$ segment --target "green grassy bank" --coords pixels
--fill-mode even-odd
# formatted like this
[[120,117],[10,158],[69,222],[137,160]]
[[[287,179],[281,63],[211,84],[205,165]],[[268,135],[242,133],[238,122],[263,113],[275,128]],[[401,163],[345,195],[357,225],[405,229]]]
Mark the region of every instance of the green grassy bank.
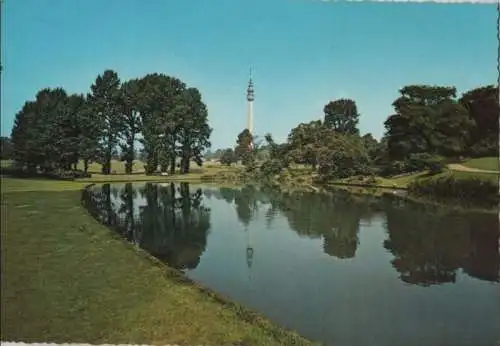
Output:
[[187,280],[177,272],[159,263],[140,250],[135,249],[114,235],[105,227],[93,219],[80,204],[81,190],[87,183],[43,180],[2,178],[2,204],[1,254],[2,284],[1,307],[1,339],[7,341],[44,342],[64,342],[213,345],[232,344],[257,345],[307,345],[311,343],[292,332],[285,331],[258,315],[229,302]]
[[498,157],[481,157],[483,158],[478,158],[470,159],[464,162],[463,166],[475,169],[477,169],[489,171],[500,171],[500,166]]

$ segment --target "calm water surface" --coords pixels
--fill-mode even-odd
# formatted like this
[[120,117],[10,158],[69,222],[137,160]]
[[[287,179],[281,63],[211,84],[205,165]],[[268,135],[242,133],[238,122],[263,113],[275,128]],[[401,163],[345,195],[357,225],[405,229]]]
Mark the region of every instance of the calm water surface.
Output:
[[392,202],[378,202],[360,199],[341,194],[287,193],[268,192],[251,187],[233,189],[183,184],[110,184],[96,186],[83,195],[85,204],[94,216],[156,257],[185,272],[188,277],[266,316],[282,326],[296,330],[305,337],[331,345],[500,345],[500,261],[498,216],[489,214],[463,214],[421,205],[396,205]]

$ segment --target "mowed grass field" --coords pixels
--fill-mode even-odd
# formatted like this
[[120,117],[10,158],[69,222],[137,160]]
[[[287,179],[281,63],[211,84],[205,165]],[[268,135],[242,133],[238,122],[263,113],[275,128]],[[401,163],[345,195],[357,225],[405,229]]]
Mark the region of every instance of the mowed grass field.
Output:
[[470,159],[461,164],[461,165],[471,168],[492,171],[496,171],[500,172],[500,167],[499,158],[497,157],[485,157],[481,158],[478,158]]
[[28,179],[2,178],[1,211],[2,215],[1,240],[1,339],[10,341],[67,343],[71,342],[108,343],[208,345],[239,344],[250,345],[307,345],[311,343],[292,332],[285,331],[267,320],[236,305],[224,301],[207,291],[185,281],[173,270],[152,260],[148,255],[124,242],[90,216],[80,204],[81,189],[86,183]]
[[[190,173],[186,174],[180,174],[178,168],[174,175],[160,176],[162,175],[146,175],[144,169],[144,163],[138,160],[134,161],[133,174],[126,174],[124,163],[116,160],[112,160],[111,165],[112,174],[108,175],[101,174],[101,165],[97,163],[90,163],[88,170],[92,175],[92,178],[79,179],[76,181],[89,183],[93,182],[97,183],[110,182],[148,181],[177,181],[181,180],[186,181],[199,181],[202,175],[214,175],[223,172],[234,172],[243,166],[237,164],[229,166],[221,165],[216,163],[206,162],[201,168],[194,162],[191,163]],[[3,167],[9,167],[13,164],[11,160],[2,160],[0,165]],[[80,161],[77,168],[83,170],[83,162]]]

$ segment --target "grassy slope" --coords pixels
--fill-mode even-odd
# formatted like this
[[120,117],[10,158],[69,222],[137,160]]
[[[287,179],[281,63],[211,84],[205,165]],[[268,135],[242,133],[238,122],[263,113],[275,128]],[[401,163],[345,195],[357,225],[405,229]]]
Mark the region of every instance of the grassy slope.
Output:
[[109,230],[90,217],[79,203],[81,183],[9,179],[2,180],[2,252],[1,339],[11,341],[118,343],[165,343],[217,345],[238,342],[254,345],[271,345],[290,344],[292,339],[298,344],[308,344],[295,334],[286,333],[269,322],[231,304],[223,304],[191,284],[181,283],[178,277],[167,275],[171,270],[161,265],[153,265],[150,259],[112,235]]
[[497,157],[485,157],[481,158],[477,158],[471,159],[461,164],[464,166],[477,169],[493,171],[500,171],[500,167],[499,162]]

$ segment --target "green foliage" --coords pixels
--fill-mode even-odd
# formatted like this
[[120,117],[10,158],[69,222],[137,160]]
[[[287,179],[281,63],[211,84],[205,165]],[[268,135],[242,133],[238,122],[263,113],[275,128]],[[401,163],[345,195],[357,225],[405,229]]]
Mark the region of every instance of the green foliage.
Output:
[[0,137],[0,159],[3,160],[8,160],[13,159],[14,155],[14,150],[12,142],[10,138],[8,137],[2,137],[4,136]]
[[111,70],[106,70],[103,74],[98,76],[91,88],[91,93],[88,97],[91,109],[97,116],[101,134],[100,132],[99,162],[103,165],[102,170],[103,174],[111,174],[111,161],[116,151],[116,146],[118,145],[120,132],[124,130],[124,120],[122,114],[120,86],[121,83],[117,73]]
[[447,200],[457,200],[463,203],[468,203],[489,206],[495,205],[499,202],[498,195],[498,185],[491,181],[477,178],[470,178],[468,179],[458,178],[451,174],[447,174],[436,178],[419,179],[412,182],[408,185],[408,189],[409,193],[419,196],[424,196]]
[[372,173],[370,166],[371,162],[367,151],[362,141],[358,136],[348,135],[343,135],[334,133],[329,137],[327,142],[325,142],[323,147],[319,151],[318,161],[320,166],[319,172],[323,177],[334,178],[344,178],[349,176],[362,174],[364,175]]
[[139,110],[139,97],[140,85],[139,80],[133,79],[122,84],[120,90],[119,105],[121,109],[121,113],[123,118],[123,129],[120,134],[125,141],[126,142],[121,144],[121,147],[123,154],[121,158],[125,163],[125,171],[127,174],[131,174],[135,157],[135,143],[137,134],[141,132],[142,128],[141,120]]
[[325,126],[336,131],[336,132],[344,134],[359,134],[359,131],[357,127],[360,115],[358,112],[355,101],[348,99],[339,99],[328,103],[324,108],[324,122]]
[[248,170],[252,170],[255,166],[254,144],[252,135],[248,129],[244,129],[238,136],[237,139],[236,146],[234,151],[237,159],[241,160],[242,164],[246,166]]
[[122,84],[116,72],[109,69],[97,77],[87,98],[82,95],[67,95],[63,89],[44,89],[38,92],[34,101],[27,102],[17,114],[11,136],[13,149],[12,156],[18,165],[33,172],[40,170],[49,171],[56,169],[68,170],[76,166],[79,160],[83,160],[85,173],[90,162],[100,162],[104,174],[111,174],[111,161],[117,158],[125,161],[125,173],[131,173],[136,153],[135,144],[140,134],[140,140],[144,146],[141,155],[146,163],[146,173],[154,173],[159,163],[163,172],[170,166],[172,174],[176,166],[176,158],[180,158],[181,173],[188,173],[190,161],[196,161],[201,167],[202,161],[201,155],[210,145],[209,138],[212,130],[208,125],[207,109],[198,90],[194,88],[187,88],[181,80],[160,74],[150,74],[138,79],[129,80]]
[[203,102],[200,92],[195,88],[189,88],[183,92],[180,106],[176,106],[178,111],[176,120],[177,124],[177,133],[179,145],[177,148],[177,155],[181,157],[181,173],[188,173],[190,162],[195,161],[200,167],[202,164],[202,153],[212,145],[209,140],[212,130],[208,124],[208,114],[206,106]]
[[384,124],[387,130],[388,150],[391,158],[400,160],[406,158],[409,154],[420,153],[428,153],[446,156],[457,156],[464,152],[467,145],[470,132],[473,125],[466,108],[455,100],[456,88],[415,85],[409,85],[400,90],[401,95],[393,104],[396,112],[387,119]]
[[260,167],[260,170],[261,174],[265,177],[272,177],[277,175],[281,173],[285,167],[284,166],[283,161],[278,159],[268,159],[270,160],[266,160]]
[[489,85],[471,90],[463,94],[459,101],[461,105],[467,109],[470,116],[474,123],[471,132],[468,144],[468,149],[465,154],[472,156],[498,156],[498,118],[500,112],[498,94],[498,86]]
[[290,161],[301,164],[311,165],[315,170],[318,163],[319,150],[323,147],[323,144],[327,138],[333,134],[333,130],[325,127],[321,121],[312,121],[308,123],[302,123],[292,129],[288,136],[288,154]]
[[432,155],[427,153],[420,153],[416,154],[411,154],[405,162],[405,168],[406,172],[414,172],[428,170],[432,173],[435,174],[442,172],[446,166],[444,162],[444,158],[436,155]]
[[236,162],[236,157],[234,151],[230,148],[224,151],[221,156],[220,159],[221,164],[223,164],[229,166],[235,162]]
[[415,172],[428,171],[431,175],[440,173],[446,169],[446,165],[443,157],[426,153],[419,153],[415,154],[411,154],[403,160],[393,160],[382,166],[379,173],[383,176],[390,176]]
[[19,166],[35,173],[39,168],[47,172],[57,168],[68,170],[77,163],[82,147],[81,141],[87,137],[86,128],[86,120],[82,115],[86,105],[85,98],[81,95],[72,95],[68,96],[62,88],[50,89],[46,88],[38,92],[34,101],[26,102],[23,107],[16,115],[12,132],[13,157]]

